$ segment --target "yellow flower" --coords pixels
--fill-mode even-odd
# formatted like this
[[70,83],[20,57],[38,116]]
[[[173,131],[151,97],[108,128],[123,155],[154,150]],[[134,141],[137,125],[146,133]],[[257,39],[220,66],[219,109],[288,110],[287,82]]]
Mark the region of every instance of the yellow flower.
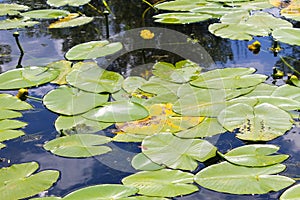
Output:
[[154,38],[154,33],[153,33],[149,30],[145,30],[147,29],[143,30],[140,32],[140,36],[144,39],[149,39],[147,40],[152,39]]
[[27,99],[28,93],[28,89],[21,88],[20,90],[19,88],[18,95],[17,93],[16,97],[23,101],[25,101]]

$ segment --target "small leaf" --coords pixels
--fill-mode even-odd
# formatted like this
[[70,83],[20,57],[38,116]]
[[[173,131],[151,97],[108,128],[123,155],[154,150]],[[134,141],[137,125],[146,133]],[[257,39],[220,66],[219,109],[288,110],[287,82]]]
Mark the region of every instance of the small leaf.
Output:
[[51,5],[49,6],[59,7],[67,5],[72,6],[78,7],[79,6],[86,4],[90,2],[90,0],[47,0],[47,4]]
[[26,12],[21,13],[22,16],[31,18],[42,19],[54,19],[64,17],[71,13],[65,10],[53,9],[44,9],[42,10],[34,10]]
[[24,28],[33,26],[37,24],[39,24],[39,22],[35,21],[28,21],[28,17],[27,19],[21,19],[15,18],[13,19],[9,19],[1,20],[0,23],[0,30],[5,30],[19,28]]
[[300,193],[300,184],[297,184],[283,192],[281,196],[280,195],[280,200],[295,200],[299,199]]
[[158,170],[164,168],[164,167],[150,160],[145,154],[141,153],[138,154],[133,157],[133,158],[131,163],[133,167],[137,170],[152,171]]
[[300,28],[290,28],[282,27],[284,28],[277,29],[272,32],[272,36],[277,40],[281,42],[283,42],[292,45],[300,45]]
[[66,136],[62,137],[52,140],[44,145],[43,147],[47,150],[52,152],[53,154],[64,157],[78,158],[85,157],[92,157],[92,156],[104,154],[112,150],[110,148],[106,146],[101,146],[99,145],[105,144],[111,141],[111,138],[99,135],[87,134],[76,134],[74,135]]
[[20,13],[18,11],[28,10],[29,8],[28,6],[12,3],[7,4],[5,3],[1,3],[0,6],[0,16],[9,15],[16,15]]

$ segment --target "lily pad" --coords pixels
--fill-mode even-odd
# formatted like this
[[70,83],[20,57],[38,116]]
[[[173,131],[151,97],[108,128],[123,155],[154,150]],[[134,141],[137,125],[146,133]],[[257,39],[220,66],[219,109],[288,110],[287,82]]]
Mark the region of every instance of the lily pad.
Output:
[[293,86],[289,85],[286,84],[276,88],[277,89],[273,91],[271,95],[275,97],[283,97],[295,100],[299,102],[300,102],[300,88],[298,87]]
[[15,89],[31,87],[41,85],[49,82],[53,80],[57,77],[59,72],[55,70],[44,67],[25,67],[27,68],[15,69],[0,74],[0,89],[6,90],[11,89]]
[[272,36],[277,40],[281,42],[283,42],[292,45],[300,45],[300,28],[279,28],[281,29],[277,29],[272,32]]
[[227,162],[221,162],[223,163],[215,164],[205,168],[195,175],[195,181],[201,186],[215,191],[228,193],[233,194],[265,194],[271,191],[278,191],[291,185],[295,182],[293,179],[284,176],[276,175],[272,175],[283,171],[286,168],[285,165],[279,164],[266,167],[259,167],[259,168],[239,166],[231,164]]
[[24,133],[24,132],[20,130],[15,130],[13,129],[18,129],[26,126],[27,124],[27,123],[16,120],[12,120],[7,119],[3,120],[0,120],[0,142],[1,142],[12,139],[19,137],[25,134]]
[[266,96],[256,96],[258,97],[253,97],[259,100],[257,101],[261,104],[262,103],[268,103],[280,108],[287,111],[296,110],[300,109],[300,102],[289,98],[284,97]]
[[21,13],[22,16],[31,18],[42,19],[55,19],[59,18],[64,17],[70,14],[69,11],[56,9],[44,9],[42,10],[34,10],[26,12]]
[[258,141],[268,141],[273,139],[284,134],[287,130],[291,129],[292,125],[292,119],[290,115],[286,112],[277,107],[267,103],[260,104],[254,107],[245,104],[239,103],[228,107],[223,110],[218,117],[219,122],[228,130],[232,132],[234,129],[239,128],[239,132],[237,135],[238,138],[243,140]]
[[[196,169],[198,165],[197,161],[203,162],[215,156],[217,149],[213,145],[208,142],[204,140],[196,139],[182,139],[175,136],[170,133],[160,133],[145,138],[142,143],[142,152],[155,163],[162,164],[174,169],[179,169],[192,171]],[[176,149],[176,151],[173,150]]]
[[90,2],[90,0],[47,0],[47,4],[51,5],[49,6],[59,7],[67,5],[72,6],[78,7],[79,6],[86,4]]
[[124,79],[121,75],[115,72],[108,71],[101,68],[95,63],[93,62],[79,62],[73,66],[72,71],[68,74],[66,78],[68,83],[76,87],[86,91],[97,93],[106,92],[113,93],[121,89],[121,85]]
[[161,197],[174,197],[176,196],[190,194],[198,190],[197,186],[193,185],[193,179],[194,175],[190,173],[185,172],[178,170],[163,169],[155,171],[143,171],[129,176],[122,179],[122,183],[125,185],[133,186],[139,189],[138,193],[143,195]]
[[143,140],[146,136],[147,135],[143,135],[128,133],[120,131],[119,132],[115,132],[116,135],[112,138],[113,141],[120,142],[142,142]]
[[145,118],[149,115],[149,113],[147,109],[141,105],[133,102],[123,101],[117,101],[113,102],[109,102],[104,104],[100,108],[96,108],[84,114],[83,117],[92,120],[104,122],[125,122],[137,120]]
[[146,80],[144,78],[136,76],[129,76],[131,77],[127,77],[124,81],[122,85],[122,88],[128,93],[132,93],[136,91],[139,87],[145,83],[146,83]]
[[94,133],[104,129],[112,125],[112,123],[101,122],[90,120],[87,119],[82,117],[81,115],[76,115],[78,116],[60,116],[56,119],[55,123],[55,127],[58,132],[63,131],[67,133],[65,134],[69,134],[88,133]]
[[152,171],[158,170],[164,168],[164,166],[162,166],[154,162],[148,158],[148,157],[144,155],[146,154],[140,153],[136,155],[133,158],[131,163],[133,167],[137,170]]
[[300,193],[300,184],[298,184],[290,188],[283,192],[281,196],[280,195],[280,200],[295,200],[299,199]]
[[59,156],[66,157],[74,158],[91,157],[97,155],[99,155],[104,154],[112,150],[108,146],[104,146],[101,144],[105,144],[111,141],[111,138],[99,135],[89,134],[73,134],[75,135],[66,136],[55,139],[50,141],[43,146],[46,150],[50,151],[54,154]]
[[154,75],[159,77],[165,80],[177,83],[184,83],[196,78],[200,73],[201,72],[201,68],[198,66],[191,66],[187,65],[187,66],[184,65],[180,67],[175,66],[170,63],[162,62],[158,62],[153,66],[153,70],[152,71]]
[[7,119],[15,118],[20,117],[22,117],[22,114],[21,113],[16,111],[3,109],[4,110],[0,109],[0,120]]
[[0,23],[0,30],[5,30],[19,28],[24,28],[33,26],[37,24],[39,24],[39,22],[35,21],[28,21],[28,17],[27,19],[23,19],[15,18],[13,19],[9,19],[1,20]]
[[32,106],[26,102],[22,101],[14,96],[10,95],[11,94],[6,94],[2,93],[1,95],[0,93],[0,110],[6,109],[7,110],[25,110],[32,109]]
[[0,16],[7,15],[15,15],[19,14],[19,10],[20,11],[28,10],[29,8],[28,6],[12,3],[8,4],[4,3],[1,3],[0,6]]
[[60,19],[57,21],[50,24],[48,28],[52,29],[53,28],[66,28],[79,26],[92,22],[94,18],[93,17],[81,16],[77,17],[79,16],[76,14],[72,14],[72,13],[70,14],[64,18]]
[[138,189],[134,187],[130,186],[126,186],[119,184],[104,184],[102,185],[98,185],[86,187],[75,191],[67,195],[62,199],[65,200],[83,200],[81,199],[90,200],[95,200],[95,199],[99,200],[118,199],[125,198],[132,195],[136,194],[138,191]]
[[69,60],[80,60],[91,59],[95,58],[102,57],[113,54],[119,51],[123,48],[122,44],[119,42],[115,42],[111,43],[106,40],[102,40],[104,41],[92,41],[80,44],[73,47],[66,53],[65,57]]
[[55,83],[60,85],[67,84],[66,79],[67,74],[71,71],[72,62],[67,61],[63,60],[59,61],[53,62],[47,65],[48,68],[53,69],[59,71],[59,74],[57,78],[50,83]]
[[2,200],[21,199],[30,197],[35,195],[48,189],[58,180],[59,176],[59,171],[53,170],[46,170],[33,174],[39,167],[38,163],[34,162],[15,164],[9,167],[0,169],[0,195]]
[[256,86],[255,87],[252,91],[245,95],[243,96],[247,97],[251,97],[264,96],[271,96],[273,92],[273,91],[278,87],[273,85],[262,83]]
[[200,6],[204,5],[208,2],[204,0],[176,0],[174,1],[169,1],[160,3],[156,5],[155,4],[155,8],[162,10],[177,11],[188,11],[194,8],[196,8]]
[[91,93],[79,90],[80,89],[70,87],[68,86],[60,86],[60,87],[51,91],[44,96],[43,101],[44,105],[50,110],[54,112],[66,115],[74,115],[83,113],[96,107],[102,105],[107,102],[108,98],[108,94],[99,94]]
[[187,24],[205,21],[211,18],[212,18],[212,16],[208,14],[193,13],[181,12],[178,12],[174,13],[169,13],[159,14],[152,17],[156,18],[155,22],[165,23],[170,24]]
[[280,163],[287,159],[290,156],[286,155],[271,155],[275,153],[279,150],[279,147],[274,145],[268,144],[254,144],[252,145],[247,145],[236,148],[230,151],[223,155],[224,158],[231,163],[238,165],[246,166],[251,167],[260,167],[272,165]]

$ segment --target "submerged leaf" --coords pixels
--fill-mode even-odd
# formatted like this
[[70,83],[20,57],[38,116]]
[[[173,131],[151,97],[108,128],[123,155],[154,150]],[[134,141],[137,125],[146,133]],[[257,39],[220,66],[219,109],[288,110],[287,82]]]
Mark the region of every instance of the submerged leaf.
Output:
[[195,175],[195,181],[201,186],[215,191],[228,193],[233,194],[265,194],[271,191],[278,191],[291,185],[295,182],[293,179],[284,176],[276,175],[272,175],[278,173],[282,171],[286,168],[285,165],[278,164],[266,167],[261,167],[257,168],[240,166],[234,165],[227,162],[221,162],[223,163],[215,164],[205,168]]
[[143,171],[129,176],[122,179],[122,183],[125,185],[133,186],[139,189],[138,194],[150,196],[165,197],[174,197],[176,196],[190,194],[198,190],[197,186],[193,185],[193,174],[185,172],[178,170],[163,169],[155,171]]
[[179,169],[192,171],[196,169],[198,165],[197,161],[203,162],[216,155],[216,147],[204,140],[196,139],[182,139],[175,136],[170,133],[160,133],[145,138],[142,143],[142,152],[155,163],[166,165],[167,167],[175,169]]
[[48,189],[58,180],[59,176],[59,171],[53,170],[46,170],[33,174],[37,170],[39,166],[37,162],[31,162],[27,163],[15,164],[9,167],[0,169],[0,195],[2,200],[6,200],[19,199],[27,198],[35,195]]
[[89,134],[76,134],[74,135],[66,136],[55,139],[50,141],[43,146],[45,150],[51,151],[53,154],[64,157],[78,158],[87,157],[91,157],[97,155],[104,154],[112,150],[107,146],[101,146],[99,145],[105,144],[111,141],[111,138],[99,135]]

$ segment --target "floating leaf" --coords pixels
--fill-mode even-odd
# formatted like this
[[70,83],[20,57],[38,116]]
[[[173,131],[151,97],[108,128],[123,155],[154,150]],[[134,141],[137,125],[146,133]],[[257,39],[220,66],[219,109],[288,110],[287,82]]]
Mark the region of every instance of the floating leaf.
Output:
[[276,175],[271,174],[276,174],[282,171],[286,168],[284,165],[279,164],[266,167],[261,167],[257,168],[240,166],[234,165],[227,162],[221,162],[223,163],[215,164],[205,168],[195,175],[195,181],[201,186],[215,191],[228,193],[233,194],[265,194],[271,191],[278,191],[291,185],[295,182],[293,179],[284,176]]
[[240,8],[236,7],[225,7],[221,4],[209,3],[211,4],[207,4],[207,5],[192,9],[191,12],[205,14],[209,14],[213,16],[211,17],[218,18],[226,14],[236,12],[241,10]]
[[24,28],[33,26],[39,23],[40,22],[34,21],[26,21],[29,19],[21,19],[15,18],[13,19],[9,19],[1,20],[0,23],[0,30],[14,29],[17,28]]
[[202,122],[195,126],[191,128],[174,133],[177,136],[181,138],[203,138],[215,135],[226,132],[226,128],[225,130],[220,124],[216,118],[205,118]]
[[140,153],[133,157],[133,158],[131,163],[133,167],[137,170],[152,171],[158,170],[164,168],[164,167],[156,163],[155,163],[148,158],[148,157],[144,155],[146,154]]
[[284,28],[277,29],[272,32],[272,35],[275,39],[288,44],[293,45],[300,45],[300,28],[288,28],[282,27]]
[[126,92],[131,93],[135,92],[139,87],[145,83],[146,83],[146,80],[144,78],[136,76],[129,76],[131,77],[127,77],[124,81],[122,85],[122,87]]
[[33,174],[37,170],[39,166],[37,162],[28,162],[30,163],[15,164],[7,168],[0,168],[0,195],[2,200],[22,199],[28,197],[33,196],[48,189],[58,180],[59,176],[59,171],[53,170],[46,170]]
[[78,7],[79,6],[86,4],[90,2],[90,0],[47,0],[47,4],[51,5],[49,6],[59,7],[67,5],[72,6]]
[[300,102],[300,88],[298,87],[293,86],[289,85],[286,84],[276,88],[277,89],[273,91],[272,96],[277,97],[283,97],[295,100]]
[[105,103],[108,99],[108,95],[106,94],[99,94],[91,93],[79,90],[80,89],[70,87],[68,86],[60,86],[60,87],[51,91],[44,96],[43,101],[44,105],[50,110],[54,112],[66,115],[73,115],[80,114],[92,109]]
[[277,87],[277,86],[267,84],[263,83],[260,84],[254,87],[256,88],[247,94],[243,96],[249,97],[266,96],[271,96],[273,92]]
[[101,68],[95,63],[93,62],[79,62],[73,66],[72,71],[68,74],[66,78],[68,83],[76,87],[86,91],[97,93],[106,92],[113,93],[121,89],[121,85],[124,79],[121,75],[115,72],[108,71]]
[[115,42],[111,43],[106,40],[102,40],[104,41],[92,41],[80,44],[73,47],[66,53],[65,57],[69,60],[80,60],[91,59],[95,58],[102,57],[113,54],[119,51],[123,48],[122,44],[119,42]]
[[0,142],[1,142],[12,139],[16,138],[20,136],[24,135],[24,132],[20,130],[13,130],[16,129],[21,128],[27,125],[27,123],[16,120],[12,120],[6,119],[4,120],[0,120]]
[[299,199],[300,193],[300,184],[297,184],[283,192],[281,196],[280,195],[280,200],[295,200]]
[[75,158],[88,157],[92,157],[92,156],[104,154],[112,150],[111,149],[111,148],[101,145],[107,143],[111,141],[111,138],[99,135],[87,134],[73,134],[75,135],[66,136],[55,139],[50,141],[43,146],[46,150],[50,151],[54,154],[59,156]]
[[55,123],[55,127],[58,132],[62,131],[66,132],[66,134],[90,133],[94,133],[104,129],[113,124],[111,123],[101,122],[90,120],[87,119],[82,117],[81,115],[76,115],[78,116],[60,116],[56,119]]
[[67,17],[60,19],[57,21],[50,24],[48,28],[64,28],[80,26],[91,22],[94,18],[93,17],[79,16],[79,18],[77,14],[70,13]]
[[284,134],[288,130],[292,127],[292,119],[290,115],[286,112],[270,104],[266,103],[260,104],[254,107],[245,104],[239,103],[228,107],[223,110],[218,117],[219,122],[228,130],[232,132],[234,129],[239,128],[239,132],[237,135],[238,138],[243,140],[260,141],[268,141],[273,139]]
[[15,118],[20,117],[22,117],[22,114],[19,112],[14,111],[10,110],[3,109],[5,110],[0,109],[0,120],[7,119]]
[[178,12],[174,13],[169,13],[159,14],[152,17],[156,18],[155,22],[165,23],[172,24],[187,24],[205,21],[211,18],[212,18],[212,16],[207,14],[192,13],[182,12]]
[[218,69],[207,72],[199,75],[199,78],[189,83],[197,87],[205,88],[220,89],[245,88],[257,85],[263,82],[267,79],[267,76],[259,74],[251,74],[256,70],[252,68],[228,68],[224,69]]
[[[175,136],[170,133],[160,133],[145,138],[142,143],[142,152],[155,163],[162,164],[174,169],[188,170],[192,171],[196,169],[198,165],[197,161],[203,162],[216,155],[216,147],[204,140],[196,139],[182,139]],[[176,151],[173,150],[176,149]]]
[[121,185],[122,184],[105,184],[101,185],[98,185],[86,187],[75,191],[67,195],[62,199],[65,200],[83,200],[81,199],[88,200],[95,200],[95,199],[99,200],[118,199],[125,198],[132,195],[136,194],[138,191],[138,189],[134,187]]
[[172,110],[172,104],[155,104],[148,107],[149,113],[149,117],[138,121],[129,122],[116,124],[116,125],[120,131],[127,133],[143,135],[152,135],[159,132],[176,132],[190,128],[200,123],[204,118],[202,117],[187,117],[177,116]]
[[186,66],[184,65],[180,67],[175,66],[170,63],[162,62],[158,62],[153,66],[153,70],[152,71],[154,75],[161,78],[162,79],[173,82],[178,83],[183,83],[188,82],[192,79],[196,77],[200,74],[201,70],[201,69],[199,66],[189,65]]
[[109,102],[105,104],[103,104],[103,107],[97,108],[94,109],[84,114],[83,117],[93,120],[97,121],[106,122],[125,122],[137,120],[142,119],[148,116],[149,114],[147,109],[141,105],[133,102],[123,101],[116,101],[114,102]]
[[178,11],[188,11],[194,8],[196,8],[207,3],[206,1],[202,0],[177,0],[173,1],[169,1],[160,3],[156,5],[155,4],[155,8],[163,10]]
[[185,172],[178,170],[162,169],[155,171],[142,171],[124,178],[122,181],[123,184],[133,186],[139,189],[138,193],[144,195],[150,196],[165,197],[174,197],[176,196],[190,194],[199,190],[196,186],[192,184],[193,182],[193,174]]
[[26,12],[21,13],[22,16],[31,18],[44,19],[54,19],[64,17],[70,14],[69,12],[65,10],[55,9],[44,9],[42,10],[34,10]]
[[29,8],[28,6],[12,3],[8,4],[2,3],[0,5],[0,16],[7,15],[15,15],[19,14],[19,11],[28,10]]
[[279,147],[274,145],[268,144],[254,144],[252,145],[247,145],[236,148],[231,150],[222,156],[226,159],[226,160],[233,164],[251,167],[260,167],[272,165],[280,163],[287,159],[290,156],[286,155],[271,155],[275,153],[279,150]]
[[147,135],[142,135],[134,134],[123,132],[115,132],[116,136],[114,136],[112,140],[118,142],[142,142],[143,140],[146,136]]
[[24,88],[41,85],[45,83],[47,83],[55,79],[58,75],[58,71],[44,67],[25,67],[27,68],[15,69],[0,74],[0,89],[6,90],[7,89],[15,89]]
[[9,94],[5,94],[3,93],[1,94],[0,95],[0,110],[6,109],[11,110],[25,110],[32,109],[32,106],[26,102],[22,101],[19,99]]
[[59,61],[53,62],[47,65],[48,68],[53,69],[54,69],[60,72],[60,73],[56,79],[51,82],[51,83],[55,83],[60,85],[67,84],[66,79],[67,74],[71,71],[71,69],[72,63],[68,61],[63,60]]
[[256,96],[258,97],[253,97],[259,100],[257,101],[261,104],[264,103],[268,103],[280,108],[287,111],[296,110],[300,109],[300,102],[289,98],[283,97],[265,96]]

